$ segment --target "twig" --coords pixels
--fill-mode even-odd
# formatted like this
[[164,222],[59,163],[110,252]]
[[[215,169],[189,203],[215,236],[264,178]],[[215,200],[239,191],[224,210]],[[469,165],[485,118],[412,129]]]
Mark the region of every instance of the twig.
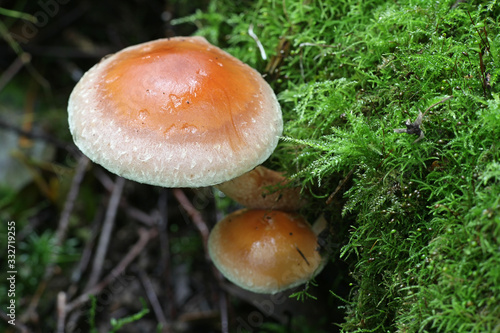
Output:
[[160,257],[161,259],[157,267],[156,271],[161,273],[165,273],[165,277],[164,281],[166,285],[168,291],[170,291],[170,281],[169,276],[168,269],[170,262],[170,245],[168,235],[168,192],[166,188],[161,188],[159,193],[158,204],[158,226],[160,233],[159,237],[160,245]]
[[435,103],[429,107],[424,111],[423,116],[425,116],[426,112],[427,114],[427,111],[436,106],[440,104],[445,102],[454,97],[455,96],[451,95]]
[[[58,225],[56,233],[56,246],[61,246],[65,239],[70,217],[73,210],[76,199],[78,195],[83,178],[85,174],[86,169],[90,161],[85,155],[81,155],[76,168],[75,175],[73,178],[70,190],[67,197]],[[46,274],[47,277],[47,271]]]
[[101,168],[95,168],[93,173],[94,175],[101,183],[107,191],[112,192],[112,191],[114,187],[114,183],[112,179],[109,175],[110,174],[106,172]]
[[24,65],[26,63],[30,62],[31,60],[31,55],[27,53],[23,53],[16,57],[16,58],[12,64],[4,71],[0,77],[0,92],[4,88],[7,83],[11,81],[11,80]]
[[[86,156],[81,155],[77,165],[74,177],[59,220],[55,236],[55,248],[61,247],[65,239],[71,213],[73,210],[75,202],[79,192],[80,186],[84,176],[89,160]],[[43,279],[40,283],[25,312],[21,317],[21,321],[30,320],[34,315],[40,299],[46,287],[48,281],[53,275],[55,266],[54,261],[56,260],[51,260],[51,264],[46,267]],[[58,254],[54,253],[55,257]]]
[[[24,333],[30,333],[32,332],[28,327],[18,320],[16,320],[15,323],[15,327],[19,332]],[[8,317],[6,313],[2,310],[0,310],[0,318],[6,322],[13,320],[9,317]]]
[[32,139],[39,139],[55,146],[56,147],[67,151],[76,157],[80,157],[81,153],[79,151],[74,145],[68,144],[48,135],[35,133],[34,131],[26,131],[13,125],[8,123],[1,119],[0,120],[0,129],[5,129],[13,132],[20,136]]
[[26,51],[27,51],[35,57],[42,57],[59,58],[66,59],[83,58],[100,59],[114,52],[113,48],[105,47],[97,47],[97,46],[90,50],[82,50],[72,47],[49,46],[40,44],[41,45],[29,45],[25,47]]
[[121,177],[117,177],[110,199],[102,229],[94,259],[91,273],[85,288],[86,291],[93,286],[98,280],[101,274],[104,260],[106,254],[115,220],[117,210],[120,200],[125,182],[125,179]]
[[100,223],[103,219],[105,208],[104,204],[101,204],[97,210],[91,225],[90,232],[90,238],[86,242],[79,262],[77,266],[72,273],[71,278],[73,284],[68,290],[67,294],[69,298],[72,298],[73,294],[70,290],[76,290],[77,286],[76,285],[80,280],[83,273],[87,268],[92,256],[92,250],[95,244],[100,226]]
[[157,224],[159,219],[159,215],[158,211],[154,211],[149,214],[135,207],[129,206],[131,205],[126,205],[122,203],[120,206],[124,209],[127,215],[128,216],[143,224],[148,227],[153,227]]
[[[208,252],[208,243],[209,231],[206,223],[203,219],[201,214],[191,203],[181,189],[177,188],[173,189],[173,193],[177,200],[189,216],[202,236],[205,252],[206,261],[211,261]],[[222,333],[228,333],[228,324],[227,303],[225,291],[221,290],[219,297],[219,303]],[[224,278],[218,269],[212,264],[211,267],[213,275],[221,288],[224,283]]]
[[149,301],[153,308],[153,310],[157,319],[162,325],[165,330],[170,331],[168,322],[164,315],[163,309],[162,309],[152,284],[149,278],[146,274],[143,269],[139,269],[138,274],[139,272],[139,277],[148,297]]
[[[9,30],[5,24],[0,20],[0,34],[7,43],[16,54],[20,57],[22,57],[22,54],[25,53],[19,44],[13,37],[9,32]],[[25,62],[24,65],[26,69],[32,76],[43,88],[47,90],[50,86],[49,82],[35,69],[30,62]]]
[[259,50],[262,58],[263,60],[267,60],[267,58],[265,50],[262,44],[256,34],[254,33],[253,28],[253,24],[250,24],[248,30],[248,34],[253,38],[256,43]]
[[142,228],[138,230],[139,235],[139,239],[112,271],[100,282],[90,289],[79,296],[66,306],[66,312],[68,313],[74,310],[75,308],[80,306],[88,301],[90,295],[95,295],[102,291],[108,284],[115,280],[117,276],[119,276],[142,251],[146,245],[150,242],[150,240],[157,236],[158,232],[156,229],[147,230]]
[[405,123],[406,127],[405,129],[399,128],[401,129],[394,129],[395,134],[396,133],[405,133],[410,135],[414,134],[420,136],[413,142],[415,143],[419,141],[424,138],[425,134],[423,130],[419,127],[422,125],[423,119],[423,115],[421,111],[419,111],[419,113],[415,121],[411,122],[409,118]]
[[[488,40],[486,36],[486,40],[484,39],[479,30],[476,26],[469,11],[467,10],[468,15],[472,24],[475,28],[480,39],[481,39],[482,45],[484,45],[487,49],[489,53],[490,51],[490,45]],[[481,53],[481,50],[480,51]]]
[[209,230],[206,223],[203,219],[201,214],[191,203],[188,199],[183,190],[178,188],[175,188],[172,190],[175,197],[179,203],[187,213],[192,221],[195,225],[202,237],[203,242],[205,251],[206,258],[208,259],[208,244]]
[[352,175],[355,170],[355,168],[352,168],[349,172],[339,184],[334,191],[327,199],[325,203],[327,205],[328,205],[333,202],[333,200],[336,195],[340,190],[350,179]]
[[64,292],[59,292],[57,296],[57,333],[64,333],[65,331],[64,326],[66,315],[66,293]]
[[425,134],[421,127],[423,122],[424,117],[428,110],[454,97],[451,95],[435,103],[426,109],[424,113],[420,111],[415,121],[411,122],[409,118],[405,123],[406,127],[405,129],[399,128],[401,129],[394,129],[394,133],[405,133],[410,135],[414,134],[419,136],[413,143],[417,142],[424,138]]
[[169,220],[168,217],[168,211],[169,203],[168,205],[169,191],[165,188],[161,188],[159,192],[157,207],[158,205],[158,220],[159,236],[160,258],[159,262],[154,272],[155,273],[163,277],[161,280],[161,284],[164,291],[163,308],[170,318],[178,318],[176,299],[173,290],[172,281],[175,277],[172,273],[172,269],[170,267],[171,260],[170,249],[170,241],[168,229]]
[[221,289],[219,293],[219,304],[221,323],[221,332],[224,333],[229,333],[228,312],[227,300],[227,296],[226,292]]

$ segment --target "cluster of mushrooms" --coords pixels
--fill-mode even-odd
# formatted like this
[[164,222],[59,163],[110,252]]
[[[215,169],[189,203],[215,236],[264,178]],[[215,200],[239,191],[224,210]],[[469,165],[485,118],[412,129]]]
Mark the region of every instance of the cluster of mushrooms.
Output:
[[[138,182],[165,187],[202,187],[216,185],[223,192],[247,208],[232,213],[216,224],[209,237],[209,254],[214,264],[228,280],[245,289],[260,293],[274,293],[305,283],[321,270],[324,262],[318,251],[317,234],[304,218],[294,211],[302,204],[298,190],[286,186],[286,179],[280,174],[259,165],[273,153],[283,128],[281,109],[274,92],[258,72],[222,50],[210,44],[203,37],[177,37],[153,41],[129,47],[100,61],[85,74],[73,90],[68,103],[68,122],[75,143],[91,160],[118,175]],[[270,194],[268,186],[281,187],[275,192]]]

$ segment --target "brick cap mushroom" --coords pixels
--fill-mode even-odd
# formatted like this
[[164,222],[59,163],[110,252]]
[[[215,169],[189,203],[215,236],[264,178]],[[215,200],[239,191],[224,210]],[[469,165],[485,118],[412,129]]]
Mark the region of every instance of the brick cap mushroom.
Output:
[[282,173],[270,169],[263,166],[257,166],[257,167],[241,176],[218,185],[216,187],[226,195],[247,208],[254,209],[268,209],[288,211],[297,211],[305,204],[306,200],[301,197],[300,188],[290,186],[289,181]]
[[296,286],[305,283],[321,271],[324,262],[318,250],[317,237],[306,220],[300,214],[277,211],[243,209],[232,213],[216,224],[210,234],[208,244],[209,254],[214,264],[225,277],[230,281],[244,289],[257,293],[273,294]]
[[168,39],[161,39],[129,47],[104,59],[89,70],[76,85],[69,99],[68,110],[69,127],[77,146],[92,160],[115,174],[138,182],[167,187],[197,187],[213,185],[232,179],[252,169],[268,158],[275,148],[282,131],[282,115],[275,94],[258,72],[234,57],[209,43],[203,37],[177,37]]

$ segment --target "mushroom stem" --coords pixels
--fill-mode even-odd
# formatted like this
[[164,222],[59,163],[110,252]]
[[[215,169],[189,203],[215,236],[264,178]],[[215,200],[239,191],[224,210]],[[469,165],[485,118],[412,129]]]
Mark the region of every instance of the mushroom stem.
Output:
[[312,231],[313,231],[315,235],[319,236],[320,233],[327,228],[328,224],[328,223],[324,215],[325,214],[321,214],[312,225]]
[[269,209],[287,211],[295,211],[302,207],[305,202],[301,197],[299,188],[290,186],[289,180],[281,173],[262,166],[258,166],[252,170],[236,178],[215,186],[226,195],[242,205],[250,209]]

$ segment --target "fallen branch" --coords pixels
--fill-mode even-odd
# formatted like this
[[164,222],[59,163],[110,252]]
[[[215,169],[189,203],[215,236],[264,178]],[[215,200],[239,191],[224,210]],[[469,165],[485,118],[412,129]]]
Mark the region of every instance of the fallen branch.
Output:
[[209,230],[206,223],[203,219],[201,214],[191,203],[185,194],[182,189],[175,188],[172,190],[175,197],[179,203],[189,216],[191,220],[195,226],[198,230],[202,237],[205,253],[206,258],[208,259],[208,244]]
[[98,294],[109,284],[115,280],[119,275],[123,273],[130,264],[142,251],[149,242],[158,235],[158,231],[154,229],[147,230],[142,228],[138,230],[139,235],[139,239],[112,271],[100,282],[79,296],[66,306],[66,314],[72,311],[76,308],[84,304],[89,300],[89,296]]

